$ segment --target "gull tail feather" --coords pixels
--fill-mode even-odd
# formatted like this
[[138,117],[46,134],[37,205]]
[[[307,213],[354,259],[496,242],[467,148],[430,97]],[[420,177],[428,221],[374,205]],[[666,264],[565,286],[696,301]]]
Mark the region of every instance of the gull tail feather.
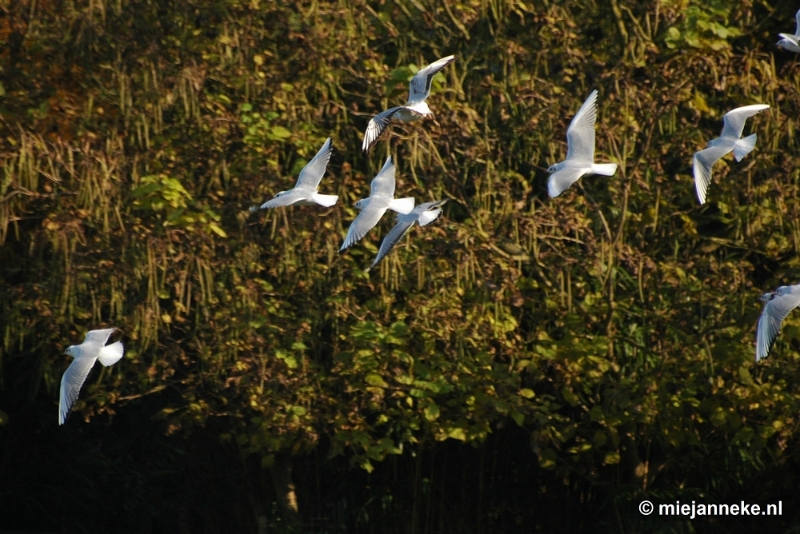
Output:
[[392,199],[388,207],[390,209],[398,213],[405,214],[409,213],[414,209],[415,205],[415,199],[412,197],[405,197],[407,198]]
[[313,198],[314,202],[325,207],[330,207],[336,204],[338,197],[337,195],[331,195],[315,194]]
[[593,164],[591,170],[592,173],[605,176],[613,176],[616,172],[618,166],[614,163],[609,163],[607,164]]
[[115,343],[105,346],[101,349],[98,358],[101,364],[105,366],[109,366],[118,362],[122,357],[124,353],[124,348],[122,342],[115,342]]
[[426,226],[436,220],[440,215],[442,210],[440,208],[436,208],[432,210],[429,210],[421,214],[418,221],[420,226]]
[[736,141],[733,149],[734,155],[737,161],[740,161],[748,154],[754,149],[756,142],[757,138],[757,134],[751,134],[751,135]]

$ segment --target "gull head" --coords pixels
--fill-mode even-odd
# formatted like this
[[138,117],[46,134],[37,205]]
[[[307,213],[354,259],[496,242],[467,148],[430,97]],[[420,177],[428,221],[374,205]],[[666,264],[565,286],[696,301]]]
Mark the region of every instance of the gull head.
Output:
[[780,293],[780,287],[777,291],[764,293],[760,298],[759,296],[759,300],[766,303],[770,301],[776,296]]
[[562,163],[557,163],[550,166],[547,170],[548,173],[554,173],[559,170],[562,166],[563,161]]
[[288,193],[290,191],[281,191],[276,194],[275,197],[276,198],[280,197]]
[[368,204],[368,199],[362,199],[358,201],[353,206],[357,208],[357,209],[362,210],[366,208]]
[[797,45],[799,44],[791,39],[783,38],[777,42],[776,46],[792,52],[800,52],[800,47]]
[[76,348],[78,347],[74,346],[70,346],[65,349],[64,353],[73,357],[77,357],[77,352]]

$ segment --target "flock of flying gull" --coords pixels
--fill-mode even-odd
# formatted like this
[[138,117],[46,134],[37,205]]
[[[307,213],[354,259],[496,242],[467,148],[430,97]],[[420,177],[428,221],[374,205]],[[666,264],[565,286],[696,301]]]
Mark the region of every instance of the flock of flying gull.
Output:
[[[369,270],[379,263],[414,225],[426,226],[438,218],[447,199],[428,202],[415,206],[415,198],[395,198],[395,166],[390,156],[372,181],[370,196],[355,203],[360,212],[349,228],[340,250],[343,251],[360,240],[376,225],[388,209],[397,212],[396,224],[385,237]],[[597,90],[594,90],[573,118],[567,130],[567,159],[549,167],[548,192],[551,197],[557,197],[583,176],[594,174],[613,176],[617,169],[617,163],[594,163]],[[721,137],[709,141],[708,148],[698,151],[693,158],[693,171],[697,195],[701,204],[705,203],[713,164],[731,151],[738,162],[755,148],[756,133],[742,139],[746,119],[770,107],[761,103],[737,108],[724,115]],[[61,379],[58,424],[64,423],[89,372],[97,359],[105,366],[111,366],[123,357],[123,346],[121,342],[105,345],[115,328],[89,331],[83,343],[68,347],[64,353],[75,358]],[[430,93],[433,76],[457,58],[452,55],[434,62],[419,71],[411,80],[407,104],[383,111],[370,120],[365,133],[362,148],[366,153],[393,120],[408,122],[434,116],[426,101]],[[331,157],[332,141],[329,137],[315,156],[302,170],[293,189],[277,193],[274,198],[261,205],[259,209],[318,204],[328,208],[336,204],[339,196],[319,194],[317,190]],[[757,325],[756,362],[766,357],[787,315],[800,304],[800,284],[778,288],[759,297],[766,304]],[[800,9],[796,14],[796,34],[779,34],[781,38],[777,46],[800,54]]]

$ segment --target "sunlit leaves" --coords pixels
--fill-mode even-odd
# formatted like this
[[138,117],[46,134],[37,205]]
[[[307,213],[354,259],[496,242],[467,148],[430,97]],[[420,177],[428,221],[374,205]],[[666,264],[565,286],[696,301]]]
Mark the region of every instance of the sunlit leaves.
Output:
[[133,189],[131,193],[134,200],[134,206],[143,210],[166,214],[166,217],[161,217],[164,226],[174,226],[189,229],[201,226],[220,237],[227,237],[226,232],[219,226],[220,216],[209,208],[201,205],[199,210],[190,204],[193,200],[180,181],[166,175],[160,174],[141,177],[139,186]]
[[252,112],[252,107],[249,103],[242,106],[242,114],[240,120],[246,128],[246,134],[243,138],[244,142],[259,151],[263,150],[261,147],[267,142],[283,141],[291,136],[291,132],[283,126],[273,124],[274,119],[280,116],[278,112],[265,112],[267,113]]
[[[681,14],[681,20],[679,25],[669,27],[663,37],[664,42],[669,49],[677,49],[687,46],[698,49],[722,50],[730,47],[728,39],[741,35],[741,31],[737,28],[726,24],[732,10],[736,5],[724,0],[715,0],[699,5],[689,5]],[[672,7],[670,2],[665,4],[668,9]]]

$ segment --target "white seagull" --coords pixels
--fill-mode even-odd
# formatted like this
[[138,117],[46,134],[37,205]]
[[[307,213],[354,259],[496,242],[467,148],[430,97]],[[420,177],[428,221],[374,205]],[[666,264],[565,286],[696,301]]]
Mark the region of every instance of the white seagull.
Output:
[[796,14],[796,27],[795,34],[780,33],[781,40],[777,41],[777,46],[781,47],[791,52],[800,53],[800,9]]
[[74,360],[63,375],[60,388],[59,413],[59,425],[63,425],[72,406],[77,399],[81,388],[96,360],[99,360],[105,366],[113,365],[122,358],[124,350],[121,342],[116,342],[108,346],[104,345],[116,328],[89,331],[86,335],[84,342],[80,345],[72,345],[65,350],[65,354],[72,356]]
[[406,215],[414,209],[415,199],[410,197],[398,199],[394,199],[396,168],[390,156],[386,161],[382,169],[371,182],[371,193],[368,198],[357,201],[354,206],[362,211],[351,224],[340,251],[344,250],[363,238],[366,233],[376,225],[387,209]]
[[766,303],[763,310],[757,326],[756,357],[757,362],[766,357],[780,330],[783,321],[792,310],[800,305],[800,284],[791,286],[781,286],[776,291],[763,294],[759,299]]
[[315,156],[301,171],[295,187],[287,191],[282,191],[276,194],[274,198],[261,205],[259,209],[266,209],[294,205],[308,205],[317,204],[327,207],[333,206],[338,200],[338,195],[324,195],[316,192],[331,157],[332,145],[331,137],[329,137]]
[[441,214],[441,206],[447,202],[447,198],[442,200],[424,203],[416,207],[407,214],[400,214],[396,217],[397,223],[385,237],[381,245],[376,258],[372,264],[367,270],[368,271],[375,267],[392,249],[412,227],[416,223],[423,227],[435,221]]
[[746,119],[770,107],[769,105],[757,104],[737,108],[726,113],[724,117],[724,125],[720,137],[708,142],[708,148],[698,151],[693,158],[693,172],[698,198],[701,204],[705,204],[707,191],[711,178],[711,167],[721,158],[732,151],[737,161],[741,161],[754,148],[757,138],[756,133],[741,139]]
[[434,62],[422,69],[414,76],[409,85],[409,98],[405,105],[394,107],[380,113],[370,120],[364,136],[362,147],[363,151],[367,152],[371,146],[385,130],[393,118],[405,122],[417,120],[423,118],[429,118],[434,115],[425,101],[430,94],[432,79],[436,73],[455,60],[455,56],[451,55]]
[[613,176],[617,169],[617,164],[613,163],[605,164],[594,164],[596,108],[597,90],[594,90],[573,118],[567,131],[568,150],[566,160],[550,166],[547,172],[551,173],[548,184],[548,189],[550,197],[557,197],[583,176],[589,174],[598,174],[606,176]]

